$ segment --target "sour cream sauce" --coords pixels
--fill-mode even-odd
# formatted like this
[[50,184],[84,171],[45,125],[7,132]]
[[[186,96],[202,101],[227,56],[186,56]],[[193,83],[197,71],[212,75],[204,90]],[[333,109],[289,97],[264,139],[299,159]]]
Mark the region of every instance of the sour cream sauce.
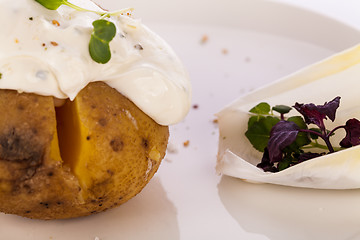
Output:
[[[112,56],[110,61],[105,64],[96,63],[90,56],[88,46],[93,29],[92,22],[100,18],[98,14],[77,11],[63,5],[57,10],[49,10],[33,0],[0,0],[0,20],[2,27],[0,33],[0,89],[9,89],[64,99],[69,98],[73,100],[81,89],[91,82],[98,81],[103,81],[130,99],[143,111],[161,125],[170,125],[181,121],[189,111],[191,99],[191,87],[188,75],[179,59],[167,43],[145,26],[138,20],[125,16],[111,17],[110,21],[116,25],[117,34],[110,44]],[[72,3],[85,8],[102,11],[99,7],[89,0],[73,0]]]

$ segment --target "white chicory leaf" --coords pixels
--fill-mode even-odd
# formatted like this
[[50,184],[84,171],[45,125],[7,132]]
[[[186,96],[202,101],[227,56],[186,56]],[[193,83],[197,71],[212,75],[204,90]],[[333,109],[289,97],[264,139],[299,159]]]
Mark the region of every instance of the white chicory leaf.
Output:
[[[341,96],[341,103],[334,123],[329,120],[326,124],[330,130],[335,126],[345,124],[346,120],[353,118],[360,119],[360,45],[358,45],[299,71],[295,73],[236,100],[217,114],[220,129],[217,169],[219,173],[258,183],[269,183],[289,186],[326,189],[349,189],[360,188],[360,146],[354,147],[310,160],[276,173],[264,172],[256,166],[261,160],[263,154],[254,149],[244,134],[246,133],[249,116],[249,110],[260,102],[266,102],[273,106],[282,104],[291,106],[298,102],[321,104],[337,96]],[[340,141],[345,135],[345,133],[337,132],[333,139],[334,143]],[[295,109],[289,113],[296,114]]]

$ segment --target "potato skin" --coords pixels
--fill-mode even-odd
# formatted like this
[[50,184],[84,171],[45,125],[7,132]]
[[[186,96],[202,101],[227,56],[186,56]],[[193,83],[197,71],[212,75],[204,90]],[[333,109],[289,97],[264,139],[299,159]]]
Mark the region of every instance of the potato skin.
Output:
[[[86,163],[86,168],[90,174],[90,183],[87,187],[87,195],[90,201],[88,204],[93,207],[92,212],[98,212],[122,204],[137,194],[149,181],[155,173],[165,155],[169,134],[168,127],[158,125],[125,97],[112,88],[102,82],[97,82],[89,85],[82,91],[78,95],[76,100],[80,119],[89,132],[83,136],[86,141],[90,143],[94,152]],[[158,159],[152,156],[152,152],[155,148],[159,154]]]
[[18,94],[17,92],[9,90],[0,90],[0,111],[3,113],[0,119],[0,211],[7,213],[11,213],[30,217],[47,219],[52,217],[50,213],[52,211],[60,212],[60,209],[69,207],[70,204],[68,199],[72,199],[72,202],[78,202],[79,188],[77,181],[70,172],[63,169],[60,159],[51,158],[50,154],[51,144],[56,128],[55,112],[52,98],[39,96],[32,94]]
[[8,90],[0,90],[0,109],[4,114],[0,118],[0,211],[27,217],[41,219],[58,219],[84,216],[103,211],[121,204],[133,197],[142,190],[156,172],[165,154],[169,134],[168,127],[158,125],[125,97],[104,83],[97,82],[90,84],[79,93],[74,103],[76,107],[82,124],[87,132],[85,139],[80,140],[92,147],[91,154],[87,154],[83,161],[84,165],[74,164],[81,171],[77,173],[67,161],[63,162],[56,147],[57,143],[56,115],[53,98]]

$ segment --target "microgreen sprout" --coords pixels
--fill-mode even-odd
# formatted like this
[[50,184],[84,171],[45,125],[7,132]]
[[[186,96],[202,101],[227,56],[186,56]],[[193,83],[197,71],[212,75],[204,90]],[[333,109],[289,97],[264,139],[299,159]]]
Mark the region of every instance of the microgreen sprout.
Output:
[[110,43],[116,34],[116,29],[115,25],[110,21],[104,19],[111,16],[128,15],[135,9],[131,8],[128,8],[112,12],[104,11],[97,11],[86,9],[71,3],[67,0],[34,0],[46,8],[50,10],[57,10],[61,5],[65,5],[74,9],[78,11],[87,12],[91,12],[99,15],[101,17],[99,19],[94,21],[93,24],[94,29],[91,35],[89,46],[89,52],[91,57],[95,62],[103,64],[107,63],[111,58]]
[[[248,124],[248,129],[245,134],[256,150],[263,152],[262,161],[257,165],[265,171],[275,172],[280,171],[301,162],[346,148],[352,147],[360,144],[360,121],[354,118],[347,121],[344,125],[338,126],[331,130],[326,129],[324,120],[329,119],[334,122],[336,111],[340,104],[340,97],[336,97],[332,101],[327,102],[323,105],[307,104],[303,104],[295,103],[293,108],[299,112],[302,116],[294,116],[286,119],[284,115],[291,111],[292,107],[278,105],[272,108],[266,103],[260,103],[249,111],[253,114],[249,119]],[[329,139],[340,129],[345,129],[346,135],[339,143],[340,147],[334,147]],[[310,150],[314,151],[316,149],[322,150],[313,152],[305,152],[305,150]],[[325,145],[319,143],[317,139],[322,139]],[[311,123],[317,127],[308,128]],[[273,112],[277,112],[281,116],[275,116]],[[325,148],[329,152],[322,152]]]
[[110,22],[103,19],[100,19],[93,22],[94,30],[91,36],[90,42],[89,45],[89,51],[92,58],[97,60],[98,63],[102,63],[102,64],[106,63],[110,60],[111,56],[111,53],[109,45],[110,41],[113,39],[116,34],[116,28],[114,24]]

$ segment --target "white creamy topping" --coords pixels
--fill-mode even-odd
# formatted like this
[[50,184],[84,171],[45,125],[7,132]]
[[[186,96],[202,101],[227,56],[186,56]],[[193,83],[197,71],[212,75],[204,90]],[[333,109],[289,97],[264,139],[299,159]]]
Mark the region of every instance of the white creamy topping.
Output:
[[[160,124],[165,125],[173,124],[182,120],[190,109],[191,93],[190,82],[186,71],[178,58],[173,51],[162,39],[147,28],[138,20],[123,16],[112,17],[110,20],[116,25],[117,33],[114,39],[109,43],[112,54],[111,60],[106,64],[96,63],[90,56],[88,46],[93,29],[92,22],[100,18],[98,14],[77,11],[63,5],[57,10],[49,10],[33,0],[0,0],[0,19],[2,26],[0,33],[0,88],[17,90],[21,92],[27,92],[64,99],[69,97],[72,101],[81,90],[90,82],[103,81],[130,99],[142,110]],[[90,9],[101,11],[99,7],[87,0],[75,0],[71,3]]]

